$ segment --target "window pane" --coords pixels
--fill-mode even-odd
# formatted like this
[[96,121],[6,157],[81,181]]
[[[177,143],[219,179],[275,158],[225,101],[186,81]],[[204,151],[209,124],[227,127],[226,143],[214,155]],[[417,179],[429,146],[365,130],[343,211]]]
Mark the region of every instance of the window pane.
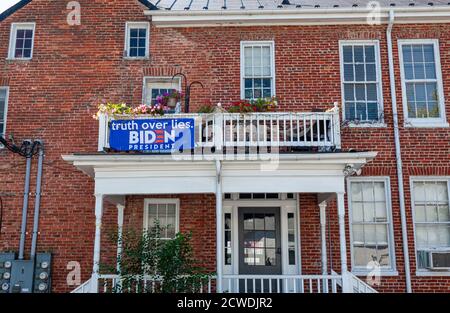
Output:
[[344,67],[344,80],[347,81],[354,81],[353,65],[351,64],[345,64]]
[[266,264],[265,259],[265,249],[261,249],[257,248],[259,249],[254,249],[255,251],[255,265],[258,266],[264,266]]
[[354,225],[353,228],[353,238],[354,244],[364,244],[364,226],[362,225]]
[[387,213],[386,206],[385,202],[377,202],[375,203],[375,207],[376,221],[379,222],[387,222]]
[[402,50],[403,54],[403,61],[406,62],[412,62],[412,49],[411,45],[404,45]]
[[365,61],[368,62],[375,62],[375,47],[373,46],[365,46]]
[[434,46],[431,44],[425,44],[427,45],[423,45],[424,59],[425,62],[433,62],[433,64],[435,60],[434,57]]
[[364,62],[364,47],[362,46],[354,46],[354,59],[355,63],[360,62]]
[[343,49],[343,58],[344,62],[353,62],[353,50],[352,46],[344,46]]
[[376,71],[375,64],[367,64],[366,67],[366,80],[369,81],[376,81]]
[[352,195],[352,200],[355,201],[362,201],[362,184],[360,183],[353,182],[352,184],[351,182],[352,189],[351,187]]
[[414,79],[414,75],[413,64],[411,63],[406,63],[404,64],[405,78],[408,79]]
[[355,101],[354,100],[354,85],[352,84],[345,84],[344,87],[344,96],[345,100]]
[[375,84],[368,84],[366,85],[367,91],[367,100],[370,101],[377,101],[377,85]]
[[436,79],[436,74],[435,63],[425,63],[425,70],[426,78],[429,79]]
[[352,208],[352,213],[353,222],[362,222],[363,220],[364,215],[363,214],[363,204],[361,203],[353,203]]
[[367,183],[362,183],[362,187],[363,199],[365,201],[374,201],[374,192],[373,183],[369,183],[371,182]]
[[376,228],[376,241],[378,245],[386,245],[388,244],[387,229],[387,225],[377,225]]
[[364,102],[357,102],[356,105],[356,119],[363,121],[367,120],[367,110],[366,103]]
[[366,96],[365,85],[363,84],[356,84],[354,85],[355,89],[355,94],[356,100],[366,100]]
[[422,45],[413,45],[412,48],[413,57],[413,61],[414,63],[423,62],[423,54]]
[[259,230],[263,230],[265,229],[264,224],[265,217],[264,214],[258,213],[256,214],[254,214],[254,225],[255,225],[254,229]]
[[364,64],[355,64],[355,81],[365,81],[365,69]]
[[424,79],[425,77],[425,71],[424,64],[422,63],[415,63],[414,66],[414,78],[417,79]]

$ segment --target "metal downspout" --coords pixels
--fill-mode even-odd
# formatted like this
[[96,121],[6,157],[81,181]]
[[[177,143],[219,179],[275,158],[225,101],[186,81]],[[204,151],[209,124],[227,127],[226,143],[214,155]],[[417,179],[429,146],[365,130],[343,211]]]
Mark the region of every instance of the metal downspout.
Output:
[[218,294],[223,292],[222,280],[223,272],[223,233],[222,229],[223,221],[222,198],[222,181],[221,177],[222,171],[222,164],[220,160],[215,160],[216,170],[216,264],[217,270],[216,274],[217,278],[216,287]]
[[389,68],[390,86],[392,107],[394,131],[397,173],[398,185],[399,200],[401,220],[402,239],[404,259],[404,263],[406,284],[406,290],[408,294],[412,292],[411,284],[410,265],[407,231],[407,226],[405,205],[404,196],[404,188],[402,164],[399,130],[395,82],[395,78],[392,43],[392,30],[394,23],[395,16],[393,10],[389,10],[389,22],[386,33],[387,38],[388,58]]

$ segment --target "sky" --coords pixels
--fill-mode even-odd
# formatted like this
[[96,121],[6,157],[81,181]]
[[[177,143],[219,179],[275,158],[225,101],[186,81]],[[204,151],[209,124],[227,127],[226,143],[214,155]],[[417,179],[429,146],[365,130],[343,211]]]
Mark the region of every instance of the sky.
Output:
[[4,11],[16,3],[20,1],[16,0],[0,0],[0,13]]

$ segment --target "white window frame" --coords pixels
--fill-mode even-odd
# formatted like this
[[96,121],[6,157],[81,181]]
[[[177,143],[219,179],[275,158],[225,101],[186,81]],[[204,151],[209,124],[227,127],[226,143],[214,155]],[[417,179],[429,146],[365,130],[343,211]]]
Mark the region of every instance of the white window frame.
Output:
[[349,220],[350,247],[351,259],[351,272],[356,275],[367,275],[372,270],[359,266],[355,266],[353,249],[353,239],[352,224],[353,222],[351,194],[352,196],[352,188],[351,184],[354,182],[362,183],[363,182],[383,182],[385,188],[386,210],[386,215],[388,219],[388,239],[391,267],[380,267],[380,271],[383,276],[397,276],[398,272],[396,268],[395,241],[394,234],[392,212],[390,176],[365,176],[363,177],[347,177],[347,197]]
[[[30,60],[33,58],[34,46],[35,33],[36,23],[34,22],[31,22],[27,23],[11,23],[10,37],[8,55],[8,59],[11,60]],[[30,57],[26,58],[24,57],[20,58],[16,58],[15,56],[16,42],[17,30],[21,30],[20,29],[26,30],[30,30],[30,28],[33,32]]]
[[[400,72],[402,91],[403,112],[405,123],[404,127],[450,127],[446,120],[445,103],[440,57],[439,43],[438,39],[398,39],[398,51],[400,67]],[[408,106],[406,90],[406,83],[404,70],[403,53],[402,45],[409,45],[411,44],[433,44],[434,52],[436,74],[436,78],[439,100],[440,100],[438,104],[440,113],[440,118],[408,118]]]
[[274,41],[240,41],[240,74],[241,78],[240,81],[241,95],[241,99],[244,100],[245,98],[245,59],[244,48],[251,46],[269,46],[270,50],[271,58],[271,74],[272,80],[271,93],[272,97],[276,95],[276,78],[275,71],[276,73],[275,66],[275,45]]
[[[150,23],[148,22],[126,22],[125,31],[125,45],[124,58],[133,60],[140,59],[147,59],[149,58],[150,42]],[[130,29],[135,27],[138,28],[146,28],[146,45],[145,50],[146,48],[145,57],[139,56],[134,57],[130,56]]]
[[447,182],[447,192],[450,199],[450,176],[410,176],[409,182],[410,184],[410,191],[411,207],[413,227],[414,243],[414,254],[416,262],[416,276],[450,276],[450,271],[432,271],[428,269],[423,269],[418,267],[417,256],[418,247],[417,243],[416,234],[416,224],[414,204],[415,204],[414,195],[414,181],[421,182]]
[[340,40],[339,43],[340,74],[341,82],[341,90],[342,112],[343,120],[347,121],[345,114],[345,102],[344,87],[345,83],[344,76],[344,68],[343,47],[348,45],[352,46],[357,45],[373,45],[375,49],[375,56],[377,81],[378,112],[381,117],[378,121],[370,122],[365,122],[365,121],[357,123],[349,120],[349,126],[354,127],[386,127],[384,120],[384,110],[383,89],[382,76],[381,63],[380,48],[380,44],[379,40]]
[[180,200],[177,198],[145,198],[144,201],[144,207],[143,228],[144,232],[148,231],[149,229],[148,217],[149,211],[149,204],[175,204],[175,234],[179,233],[180,215]]
[[[9,93],[9,87],[5,86],[0,86],[0,90],[6,90],[5,105],[4,109],[3,122],[3,130],[4,131],[0,132],[0,136],[4,136],[6,132],[7,118],[8,105]],[[4,148],[4,147],[0,142],[0,149]]]
[[[148,92],[151,91],[147,88],[149,84],[151,85],[150,89],[157,88],[158,84],[163,84],[172,83],[175,89],[179,90],[180,92],[182,87],[181,84],[181,79],[178,77],[174,77],[172,81],[172,77],[164,76],[145,76],[143,80],[143,82],[142,103],[146,104],[150,104],[151,103],[147,103]],[[162,87],[160,88],[164,88],[166,87]]]

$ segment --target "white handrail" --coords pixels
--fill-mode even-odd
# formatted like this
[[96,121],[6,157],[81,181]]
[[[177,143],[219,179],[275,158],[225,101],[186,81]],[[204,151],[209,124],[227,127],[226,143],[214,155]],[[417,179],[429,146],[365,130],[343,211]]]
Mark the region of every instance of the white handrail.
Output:
[[71,293],[90,293],[91,291],[91,279],[90,279],[86,281],[73,290]]
[[[352,293],[378,293],[378,291],[352,273],[351,272],[347,272],[343,275],[342,280],[342,284],[338,285],[342,287],[343,291],[343,292]],[[337,274],[332,269],[332,274]]]

